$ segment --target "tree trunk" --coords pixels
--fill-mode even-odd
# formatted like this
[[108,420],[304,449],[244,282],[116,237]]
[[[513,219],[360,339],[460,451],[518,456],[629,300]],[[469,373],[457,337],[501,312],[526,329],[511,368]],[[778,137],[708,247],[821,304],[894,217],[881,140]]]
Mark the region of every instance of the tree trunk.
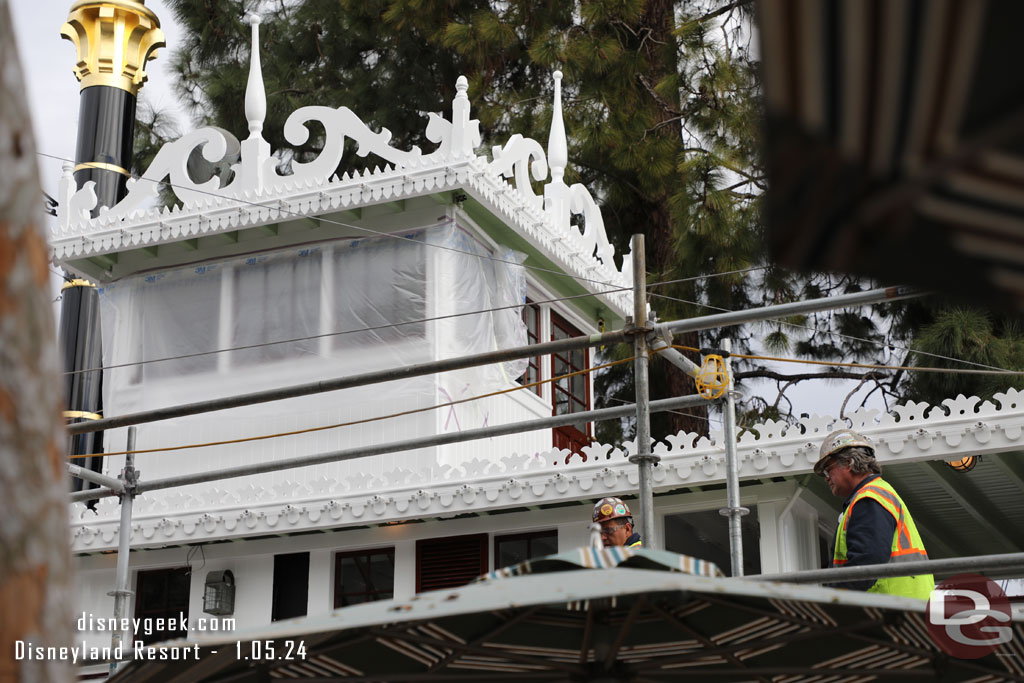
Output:
[[15,659],[15,643],[22,640],[26,647],[71,646],[71,570],[69,550],[68,509],[62,458],[65,437],[61,420],[61,400],[52,306],[48,290],[49,276],[46,241],[41,227],[42,203],[31,126],[7,1],[0,0],[0,166],[5,174],[0,186],[0,499],[4,506],[0,528],[0,681],[70,681],[70,663],[45,659]]
[[[651,69],[649,77],[653,84],[677,69],[678,46],[673,32],[675,28],[675,3],[671,0],[650,0],[647,4],[642,24],[650,32],[643,44]],[[669,207],[671,188],[663,185],[660,196],[652,198],[652,204],[648,208],[644,230],[647,237],[648,249],[647,258],[649,279],[663,280],[674,270],[674,261],[680,257],[674,246],[674,223]],[[681,431],[708,435],[707,409],[702,406],[672,411],[668,415],[671,434]],[[697,393],[694,381],[679,369],[668,363],[664,363],[668,393],[667,397],[685,396]],[[680,121],[670,121],[675,115],[658,106],[658,123],[664,123],[652,134],[660,136],[670,136],[681,145],[682,130]],[[676,344],[697,347],[699,342],[697,333],[688,333],[676,340]],[[686,353],[692,360],[700,365],[700,358],[696,354]]]

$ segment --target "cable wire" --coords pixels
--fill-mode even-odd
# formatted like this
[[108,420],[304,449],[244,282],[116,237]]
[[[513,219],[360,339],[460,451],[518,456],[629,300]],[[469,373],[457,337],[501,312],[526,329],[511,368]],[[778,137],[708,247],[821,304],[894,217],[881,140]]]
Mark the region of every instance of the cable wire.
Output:
[[[130,362],[65,372],[64,375],[70,375],[144,365],[252,349],[318,339],[399,327],[407,325],[420,324],[474,315],[483,315],[508,309],[521,308],[527,304],[523,303],[467,312],[378,325],[280,340],[239,346],[154,359]],[[529,302],[531,304],[544,304],[594,296],[590,293]],[[632,288],[622,288],[611,291],[624,291]]]
[[[279,204],[265,204],[236,197],[230,197],[193,187],[189,191],[261,209],[271,209],[293,217],[313,220],[331,225],[352,229],[379,236],[406,241],[488,260],[494,262],[518,266],[538,272],[565,277],[578,281],[609,287],[613,287],[612,283],[573,275],[558,270],[526,265],[522,263],[495,257],[491,255],[483,255],[449,246],[420,242],[414,238],[385,232],[321,217],[308,215],[282,208]],[[179,186],[169,182],[156,180],[132,174],[130,177],[135,180],[144,180],[174,188]],[[37,151],[37,155],[52,159],[74,163],[69,159]]]
[[265,435],[202,443],[160,448],[114,452],[81,454],[68,456],[68,460],[80,459],[95,457],[175,451],[250,442],[323,431],[343,427],[353,426],[386,420],[458,405],[482,399],[531,388],[579,375],[589,373],[612,366],[633,361],[636,357],[630,357],[538,381],[488,393],[424,407],[412,409],[391,414],[327,425]]
[[[528,304],[522,303],[473,311],[365,327],[252,344],[154,359],[144,360],[62,372],[64,376],[152,364],[252,349],[324,338],[400,327],[406,325],[421,324],[474,315],[484,315],[495,312],[523,307]],[[752,269],[739,270],[654,283],[647,286],[652,287],[747,272]],[[532,304],[548,304],[595,296],[594,292],[528,302]],[[596,293],[601,294],[632,290],[632,287],[622,287]]]
[[[848,362],[836,362],[806,359],[800,359],[731,353],[729,356],[746,359],[826,366],[865,369],[928,372],[951,374],[1000,375],[1024,375],[1024,371],[1017,371],[997,369],[987,370],[960,368],[937,368],[917,366],[894,366]],[[688,346],[672,345],[674,349],[700,353],[700,349]]]
[[[842,339],[861,342],[878,346],[886,346],[910,353],[963,364],[1004,373],[1013,373],[1013,371],[967,360],[955,358],[929,352],[917,350],[901,346],[853,336],[829,330],[817,330],[809,326],[793,323],[776,318],[771,320],[779,324],[811,332],[821,332]],[[730,309],[651,292],[651,296],[723,312],[735,312]],[[830,363],[835,366],[839,363]],[[734,356],[740,356],[734,352]]]

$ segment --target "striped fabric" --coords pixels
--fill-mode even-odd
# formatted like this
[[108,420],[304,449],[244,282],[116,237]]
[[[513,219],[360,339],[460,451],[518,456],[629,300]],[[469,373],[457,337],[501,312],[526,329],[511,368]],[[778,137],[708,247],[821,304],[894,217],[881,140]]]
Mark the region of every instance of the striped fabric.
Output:
[[494,570],[480,577],[476,581],[484,581],[536,573],[570,570],[582,568],[597,569],[624,567],[673,571],[712,578],[725,576],[714,563],[685,555],[649,549],[616,546],[599,549],[582,547],[553,555],[528,560],[518,564]]
[[760,31],[766,111],[765,138],[768,182],[766,213],[775,259],[790,267],[859,273],[890,281],[905,281],[985,298],[987,303],[1022,308],[1024,296],[1024,70],[1017,67],[1024,2],[1007,0],[758,0],[757,19]]

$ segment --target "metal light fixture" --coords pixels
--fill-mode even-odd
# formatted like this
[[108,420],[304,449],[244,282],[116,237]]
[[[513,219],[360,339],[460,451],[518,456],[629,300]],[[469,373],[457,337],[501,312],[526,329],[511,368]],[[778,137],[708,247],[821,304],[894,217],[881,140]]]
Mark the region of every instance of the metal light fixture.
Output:
[[208,572],[205,583],[203,608],[205,613],[216,615],[230,615],[234,613],[235,585],[233,574],[230,570]]
[[958,472],[966,473],[972,470],[981,459],[981,455],[977,456],[971,455],[958,460],[946,462],[946,464]]

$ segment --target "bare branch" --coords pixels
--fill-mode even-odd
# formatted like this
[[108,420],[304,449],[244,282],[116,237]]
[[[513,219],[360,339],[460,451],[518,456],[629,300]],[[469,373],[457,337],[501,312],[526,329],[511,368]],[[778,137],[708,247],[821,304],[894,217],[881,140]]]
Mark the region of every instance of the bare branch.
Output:
[[742,372],[737,372],[734,376],[736,380],[755,378],[766,378],[784,382],[802,381],[816,379],[852,379],[859,380],[867,377],[867,379],[884,378],[888,375],[883,371],[872,371],[865,373],[859,373],[843,370],[834,369],[817,373],[793,374],[785,374],[763,369]]
[[673,107],[663,98],[657,93],[645,74],[638,74],[637,79],[643,85],[645,89],[664,111],[676,117],[681,117],[684,115],[682,111]]
[[726,14],[739,7],[750,4],[754,1],[752,0],[737,0],[716,10],[691,20],[684,22],[679,28],[680,30],[694,24],[699,24],[722,15]]
[[849,401],[852,397],[870,378],[865,375],[852,391],[847,394],[841,406],[839,413],[840,418],[845,418],[845,410]]

